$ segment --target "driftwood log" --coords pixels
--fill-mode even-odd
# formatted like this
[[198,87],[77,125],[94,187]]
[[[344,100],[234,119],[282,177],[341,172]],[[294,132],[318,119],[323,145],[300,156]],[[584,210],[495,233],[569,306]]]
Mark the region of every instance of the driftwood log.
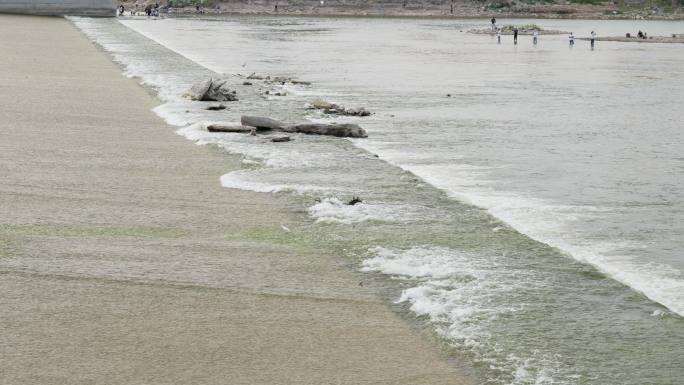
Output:
[[291,138],[288,136],[280,136],[282,137],[277,137],[271,138],[271,142],[287,142],[291,141]]
[[269,118],[252,116],[241,116],[241,124],[245,126],[256,127],[254,128],[265,130],[283,130],[286,126],[281,122]]
[[240,133],[247,133],[251,132],[253,128],[245,126],[237,125],[229,125],[214,124],[206,126],[209,132],[217,132]]
[[[365,130],[356,124],[333,124],[311,123],[305,123],[287,126],[283,123],[279,121],[265,117],[247,116],[241,116],[241,125],[249,127],[253,127],[257,130],[273,130],[294,133],[300,133],[314,135],[324,135],[340,137],[366,138],[367,134]],[[224,131],[227,132],[238,132],[236,131]]]
[[356,124],[331,124],[309,123],[305,123],[286,127],[285,132],[293,132],[316,135],[324,135],[340,137],[367,138],[367,134],[365,130]]

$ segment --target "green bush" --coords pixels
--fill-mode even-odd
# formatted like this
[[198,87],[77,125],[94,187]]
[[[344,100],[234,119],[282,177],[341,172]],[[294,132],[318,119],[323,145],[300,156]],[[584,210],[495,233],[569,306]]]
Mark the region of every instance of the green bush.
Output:
[[506,8],[510,8],[513,4],[508,0],[495,0],[488,4],[488,8],[493,10]]
[[568,0],[572,3],[579,4],[586,4],[599,5],[603,3],[605,1],[599,0]]
[[520,0],[526,4],[530,5],[547,4],[554,4],[555,2],[555,0]]

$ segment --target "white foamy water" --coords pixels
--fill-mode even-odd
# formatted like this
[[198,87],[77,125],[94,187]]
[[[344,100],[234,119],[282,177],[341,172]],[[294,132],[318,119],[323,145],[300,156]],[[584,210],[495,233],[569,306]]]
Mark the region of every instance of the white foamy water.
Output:
[[191,124],[176,131],[178,134],[200,145],[216,145],[231,153],[244,156],[243,164],[255,166],[249,169],[233,171],[222,176],[219,180],[224,187],[260,192],[274,193],[278,192],[313,193],[325,194],[329,190],[345,191],[348,187],[331,174],[329,178],[322,178],[310,170],[314,169],[318,171],[334,167],[336,161],[327,148],[328,142],[321,142],[319,138],[302,135],[292,134],[293,142],[273,144],[269,135],[252,136],[244,134],[209,133],[205,127],[209,122]]
[[419,211],[417,207],[404,205],[394,205],[371,203],[359,203],[351,205],[336,198],[326,198],[307,209],[309,213],[318,223],[334,223],[349,224],[368,221],[406,222],[417,221],[425,217],[427,210],[421,210]]
[[[581,227],[601,220],[602,216],[611,215],[614,208],[604,207],[561,205],[555,202],[521,196],[488,188],[490,181],[477,179],[486,174],[486,170],[472,170],[468,167],[459,166],[435,167],[423,165],[403,167],[421,176],[432,185],[447,190],[454,197],[487,209],[491,214],[523,233],[539,241],[555,247],[580,261],[591,264],[615,279],[626,284],[674,311],[684,315],[684,272],[667,264],[640,259],[636,252],[648,253],[648,245],[640,240],[631,240],[627,237],[616,237],[598,240],[585,238],[587,231]],[[580,227],[579,234],[572,234],[574,228]],[[457,178],[445,177],[445,174],[461,176]]]
[[267,176],[265,173],[245,171],[236,171],[221,176],[221,185],[227,188],[232,188],[266,193],[289,192],[301,193],[319,192],[327,189],[319,186],[296,184],[276,184],[272,182],[260,182]]
[[377,271],[405,281],[409,287],[403,290],[397,302],[408,304],[414,313],[428,317],[437,327],[438,332],[474,355],[476,360],[491,366],[498,371],[509,373],[505,380],[509,384],[539,384],[560,382],[564,383],[575,375],[571,372],[565,374],[557,361],[534,352],[527,356],[521,356],[517,353],[510,353],[496,357],[491,352],[497,350],[497,341],[492,334],[492,324],[500,322],[511,314],[520,311],[525,304],[512,302],[508,305],[497,303],[496,297],[514,296],[524,287],[529,290],[530,286],[539,284],[530,273],[521,272],[502,280],[501,269],[506,269],[497,261],[501,256],[483,256],[441,247],[422,246],[404,250],[396,250],[377,247],[369,251],[372,257],[363,260],[362,271]]

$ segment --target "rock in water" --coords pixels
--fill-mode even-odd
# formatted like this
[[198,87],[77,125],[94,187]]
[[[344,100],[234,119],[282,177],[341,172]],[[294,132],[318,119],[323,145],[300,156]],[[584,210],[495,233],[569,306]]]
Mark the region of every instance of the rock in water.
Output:
[[225,105],[221,104],[213,106],[211,106],[207,107],[206,110],[212,111],[216,111],[223,110],[227,108]]
[[351,116],[360,116],[362,117],[371,115],[370,111],[366,110],[364,107],[362,107],[358,109],[354,108],[343,110],[341,114]]
[[193,100],[202,100],[204,96],[210,88],[213,82],[213,78],[207,78],[195,84],[191,88],[185,95],[186,96]]
[[311,85],[311,82],[307,81],[298,80],[296,79],[292,79],[291,82],[292,84],[299,85]]
[[287,93],[283,91],[271,92],[273,91],[268,90],[263,94],[267,95],[278,96],[287,96]]
[[318,135],[326,135],[340,137],[367,138],[367,134],[365,130],[356,124],[328,124],[307,123],[290,126],[285,128],[285,132],[293,132]]
[[258,129],[282,130],[286,127],[283,123],[270,118],[251,116],[241,116],[241,124],[245,126],[255,127]]
[[358,204],[358,203],[362,203],[362,200],[358,197],[354,196],[347,204],[348,205],[353,205],[351,206]]
[[346,108],[343,106],[318,99],[311,102],[311,107],[315,109],[323,109],[325,114],[333,114],[351,116],[368,116],[372,113],[363,107],[359,108]]
[[319,99],[312,101],[312,106],[317,109],[331,109],[334,107],[336,107],[337,106],[333,104]]
[[204,101],[238,101],[236,91],[229,89],[227,85],[227,80],[217,80],[213,81],[209,89],[205,94],[201,100]]
[[213,124],[206,127],[209,132],[219,132],[240,133],[250,133],[252,129],[251,127],[232,125]]
[[236,91],[228,89],[227,80],[208,78],[194,85],[185,95],[193,100],[202,101],[236,101],[238,100]]

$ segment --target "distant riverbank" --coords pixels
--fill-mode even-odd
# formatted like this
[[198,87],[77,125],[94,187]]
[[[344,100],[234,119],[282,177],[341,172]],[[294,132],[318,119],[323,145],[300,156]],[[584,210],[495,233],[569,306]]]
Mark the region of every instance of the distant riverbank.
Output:
[[[280,15],[313,16],[357,16],[380,17],[422,17],[433,18],[437,17],[478,18],[534,18],[557,19],[619,19],[684,20],[684,10],[681,6],[673,8],[670,2],[659,2],[625,5],[624,1],[616,2],[603,2],[591,0],[579,0],[558,5],[552,1],[541,4],[523,1],[495,0],[486,3],[471,1],[452,2],[445,0],[440,3],[423,1],[393,0],[379,4],[357,1],[346,1],[342,3],[335,1],[306,0],[294,2],[286,1],[255,1],[247,3],[237,2],[206,1],[201,5],[196,1],[187,0],[183,1],[178,0],[169,2],[159,2],[163,12],[178,15],[185,15],[201,13],[213,14]],[[145,3],[124,2],[126,11],[143,12]]]

